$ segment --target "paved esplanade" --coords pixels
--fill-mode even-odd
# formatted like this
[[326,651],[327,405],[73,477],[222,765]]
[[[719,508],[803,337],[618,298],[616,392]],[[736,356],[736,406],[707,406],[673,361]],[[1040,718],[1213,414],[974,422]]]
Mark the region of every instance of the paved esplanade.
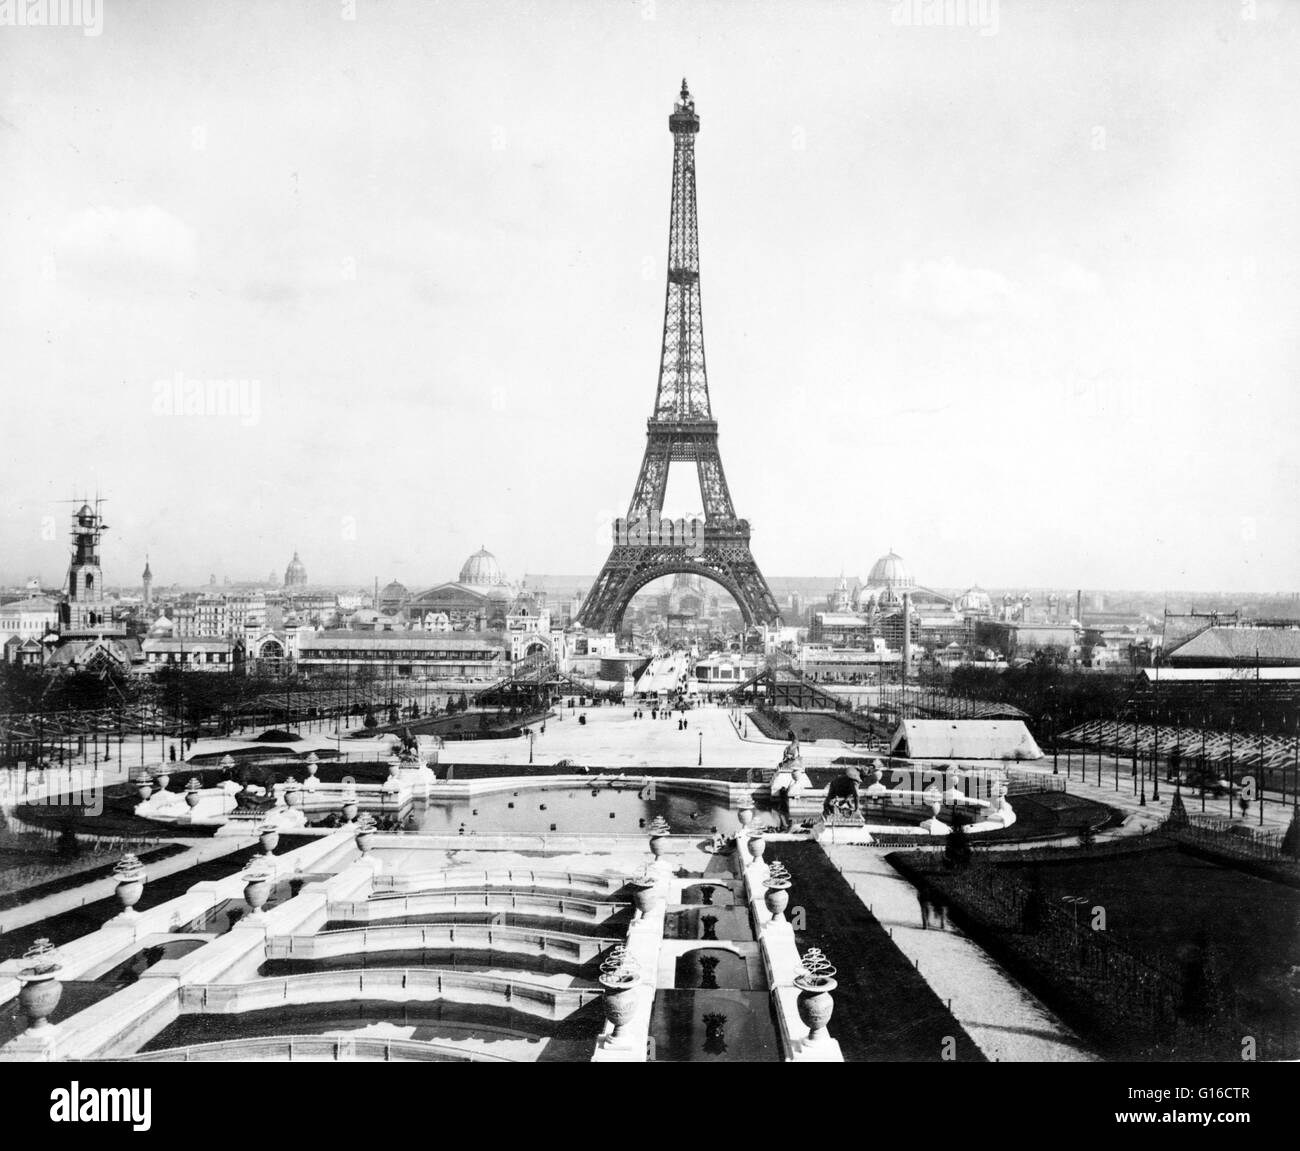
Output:
[[[704,768],[776,768],[785,743],[762,737],[751,723],[748,738],[740,738],[726,708],[708,706],[670,714],[669,718],[651,718],[651,707],[635,708],[631,705],[563,709],[563,721],[555,713],[545,721],[545,734],[539,721],[531,726],[535,736],[533,764],[546,766],[564,758],[592,768],[657,767],[698,767],[702,747]],[[525,738],[446,742],[438,756],[444,762],[527,765],[529,745]],[[827,742],[803,748],[805,763],[826,763],[846,751],[843,744]],[[435,741],[424,735],[420,745],[427,750]],[[681,717],[687,721],[686,730],[678,730]],[[644,710],[644,718],[633,718],[637,710]],[[579,723],[578,716],[585,715],[586,724]]]

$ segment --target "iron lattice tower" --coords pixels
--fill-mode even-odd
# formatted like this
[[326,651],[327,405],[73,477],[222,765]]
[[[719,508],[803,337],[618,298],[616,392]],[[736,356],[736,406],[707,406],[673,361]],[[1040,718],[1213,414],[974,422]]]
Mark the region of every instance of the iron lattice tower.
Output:
[[[647,422],[647,445],[626,518],[614,522],[614,548],[580,610],[579,621],[589,628],[617,632],[628,603],[640,588],[658,577],[679,572],[701,575],[722,585],[735,599],[747,624],[780,624],[780,616],[771,593],[750,551],[750,524],[736,516],[719,453],[716,422],[712,416],[706,373],[700,286],[694,145],[700,122],[684,79],[679,100],[668,120],[674,143],[667,281],[661,360],[653,413]],[[663,520],[662,513],[669,471],[673,463],[695,463],[704,511],[704,520]]]

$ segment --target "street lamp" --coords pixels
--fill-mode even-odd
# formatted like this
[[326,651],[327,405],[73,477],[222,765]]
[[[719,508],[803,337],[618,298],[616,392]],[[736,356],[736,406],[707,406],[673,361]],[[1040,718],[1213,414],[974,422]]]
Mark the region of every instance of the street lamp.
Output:
[[699,750],[698,765],[702,767],[702,750],[703,732],[699,730],[698,734],[699,742]]

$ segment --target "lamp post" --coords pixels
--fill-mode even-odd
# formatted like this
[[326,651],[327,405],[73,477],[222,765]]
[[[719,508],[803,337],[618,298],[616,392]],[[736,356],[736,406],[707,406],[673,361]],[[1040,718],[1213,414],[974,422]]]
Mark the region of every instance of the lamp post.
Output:
[[702,749],[703,731],[698,732],[699,744],[698,766],[702,766]]

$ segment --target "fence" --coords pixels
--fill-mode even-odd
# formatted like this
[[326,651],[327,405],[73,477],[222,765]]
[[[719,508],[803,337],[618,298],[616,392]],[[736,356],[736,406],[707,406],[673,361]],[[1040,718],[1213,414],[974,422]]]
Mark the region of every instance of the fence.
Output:
[[1049,902],[1041,891],[980,860],[960,872],[922,872],[929,885],[993,931],[997,940],[1033,969],[1051,973],[1050,978],[1089,1000],[1092,1011],[1102,1008],[1104,1024],[1114,1035],[1127,1030],[1126,1046],[1148,1046],[1180,1034],[1180,1017],[1193,1010],[1207,1015],[1205,1023],[1194,1038],[1200,1043],[1213,1044],[1216,1038],[1241,1033],[1226,991],[1209,980],[1199,989],[1189,987],[1188,975],[1176,962],[1138,949],[1112,933],[1093,930],[1090,905],[1074,902],[1067,908]]
[[1163,830],[1177,840],[1204,848],[1212,852],[1249,860],[1273,862],[1288,858],[1284,853],[1284,833],[1274,829],[1262,830],[1248,828],[1224,818],[1201,815],[1188,815],[1185,821],[1172,818],[1165,823]]

